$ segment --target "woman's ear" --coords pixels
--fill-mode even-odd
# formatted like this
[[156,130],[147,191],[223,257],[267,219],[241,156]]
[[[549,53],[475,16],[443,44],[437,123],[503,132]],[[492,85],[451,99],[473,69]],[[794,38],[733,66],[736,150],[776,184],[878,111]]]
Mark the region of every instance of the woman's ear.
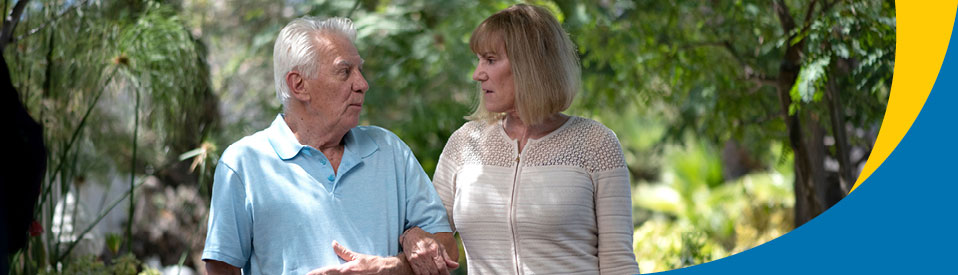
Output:
[[305,80],[302,74],[298,71],[293,70],[287,73],[286,76],[287,87],[289,88],[290,96],[300,101],[307,101],[310,99],[310,95],[307,90]]

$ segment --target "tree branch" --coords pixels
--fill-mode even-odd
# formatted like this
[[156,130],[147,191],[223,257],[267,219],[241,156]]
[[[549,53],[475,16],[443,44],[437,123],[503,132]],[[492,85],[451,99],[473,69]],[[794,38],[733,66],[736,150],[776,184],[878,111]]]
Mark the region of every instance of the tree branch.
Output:
[[348,13],[347,12],[346,18],[351,18],[353,14],[357,9],[359,6],[361,1],[360,0],[356,0],[353,6]]
[[806,12],[804,20],[805,24],[806,27],[810,25],[810,20],[816,5],[819,2],[816,0],[812,0],[810,4],[809,5],[808,9]]
[[738,53],[732,46],[730,40],[725,40],[721,41],[702,41],[689,43],[679,46],[679,50],[686,50],[699,47],[720,47],[724,49],[742,66],[746,68],[750,69],[751,67]]
[[720,47],[730,54],[733,59],[743,68],[744,80],[753,82],[760,87],[763,86],[774,86],[778,85],[776,79],[768,77],[763,73],[757,72],[753,69],[754,67],[745,60],[742,56],[733,46],[730,40],[725,40],[721,41],[703,41],[688,43],[678,47],[683,50],[700,47]]
[[785,31],[786,35],[791,36],[790,32],[795,28],[794,20],[787,6],[783,0],[777,0],[773,2],[773,8],[779,20],[783,30]]
[[4,20],[3,24],[2,31],[0,31],[0,53],[4,50],[6,46],[11,40],[13,32],[16,26],[19,22],[21,16],[26,7],[26,5],[29,0],[19,0],[15,5],[10,15],[9,20]]
[[762,87],[767,86],[777,87],[779,83],[778,84],[778,79],[764,76],[765,75],[757,75],[753,77],[747,77],[741,80],[746,81],[750,81],[756,84],[755,90],[749,92],[753,93]]
[[837,77],[830,73],[825,88],[825,98],[831,125],[836,147],[836,157],[839,162],[839,175],[840,177],[839,184],[844,194],[848,194],[854,182],[852,171],[851,162],[849,156],[851,150],[845,125],[845,113],[842,107],[841,97],[835,82]]
[[81,1],[71,6],[50,20],[46,21],[41,25],[28,31],[25,33],[20,35],[15,38],[13,38],[8,42],[12,43],[23,39],[26,37],[33,35],[59,20],[68,13],[86,4],[87,0],[81,0]]
[[[814,13],[817,0],[812,0],[809,6],[809,8],[806,12],[804,24],[801,30],[795,34],[807,32],[810,28],[812,24],[811,18]],[[823,14],[833,8],[837,3],[843,0],[838,0],[830,2],[827,1],[822,4],[821,13]],[[789,37],[793,37],[790,34],[786,33]],[[801,39],[804,40],[804,37]]]

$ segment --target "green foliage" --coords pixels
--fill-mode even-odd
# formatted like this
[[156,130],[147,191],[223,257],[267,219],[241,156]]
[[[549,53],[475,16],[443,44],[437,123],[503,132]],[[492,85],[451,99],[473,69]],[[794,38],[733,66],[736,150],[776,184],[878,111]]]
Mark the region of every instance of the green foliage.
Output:
[[[117,51],[122,58],[126,58],[130,61],[120,69],[124,80],[130,83],[128,88],[146,92],[149,107],[143,112],[149,116],[144,119],[145,126],[155,131],[158,145],[172,146],[173,152],[182,152],[199,145],[198,138],[206,135],[216,114],[216,106],[208,106],[212,93],[209,84],[209,75],[206,60],[205,47],[196,41],[186,29],[176,13],[171,7],[153,2],[149,2],[145,12],[131,25],[121,30]],[[156,162],[166,161],[167,156]]]
[[637,227],[633,239],[636,256],[642,272],[659,272],[699,264],[740,252],[769,241],[791,230],[792,211],[793,205],[791,185],[787,175],[779,172],[752,174],[733,181],[716,184],[708,184],[711,164],[717,161],[718,155],[705,146],[689,143],[686,148],[669,148],[665,154],[668,165],[663,168],[664,175],[660,183],[640,183],[633,192],[633,202],[638,212],[651,211],[651,216]]
[[[837,89],[841,92],[843,108],[850,111],[845,114],[848,124],[864,126],[879,125],[887,103],[894,66],[896,23],[893,3],[888,1],[852,1],[839,3],[814,21],[808,31],[807,46],[807,54],[803,61],[803,70],[809,67],[821,67],[825,76],[830,75],[836,82]],[[815,89],[819,92],[825,88],[818,84]],[[830,59],[824,66],[820,65],[823,59]],[[863,143],[857,140],[856,144]]]
[[179,155],[179,160],[182,161],[193,159],[189,169],[190,172],[198,171],[199,185],[200,192],[205,198],[210,196],[207,191],[212,182],[213,172],[215,166],[219,159],[219,156],[216,145],[212,142],[207,140],[202,143],[198,148],[191,150]]
[[[787,142],[781,112],[795,113],[804,108],[823,118],[829,115],[821,105],[822,90],[827,79],[835,79],[845,108],[853,111],[846,114],[851,125],[872,128],[881,121],[892,74],[895,30],[894,9],[887,1],[836,1],[810,6],[808,1],[785,1],[800,28],[809,25],[790,41],[773,8],[773,1],[613,1],[597,5],[567,1],[556,1],[568,16],[565,25],[579,47],[582,57],[584,90],[579,104],[584,111],[620,107],[633,101],[641,103],[650,115],[663,117],[669,127],[666,138],[673,142],[682,142],[686,133],[693,133],[717,145],[729,139],[737,140],[756,153],[771,152],[769,142]],[[801,74],[790,95],[797,100],[786,110],[781,110],[775,91],[786,45],[794,45],[804,40]]]
[[95,275],[151,275],[160,274],[159,270],[142,265],[142,271],[138,273],[138,268],[140,261],[136,259],[134,255],[127,254],[118,258],[114,259],[110,265],[106,264],[92,255],[78,257],[65,265],[62,272],[58,272],[49,270],[42,270],[37,274],[46,274]]
[[[6,49],[12,79],[26,108],[43,126],[45,143],[48,150],[48,168],[35,216],[47,228],[52,227],[55,203],[66,198],[67,193],[88,182],[99,184],[109,181],[113,173],[130,173],[130,197],[135,189],[137,175],[163,174],[174,158],[168,156],[167,151],[198,146],[198,141],[211,127],[217,112],[209,81],[204,49],[183,26],[174,10],[167,5],[151,1],[130,1],[90,6],[84,1],[62,5],[56,1],[34,1],[28,8],[14,35],[16,39]],[[13,269],[28,274],[61,265],[80,240],[121,201],[117,200],[95,215],[93,224],[73,224],[75,240],[61,243],[65,239],[48,229],[43,237],[35,237],[16,261],[24,264]],[[128,234],[126,242],[111,238],[110,248],[116,251],[121,243],[131,244]],[[99,270],[99,265],[92,262],[80,270]],[[146,99],[141,105],[139,99],[141,93]],[[71,275],[70,269],[60,270]]]

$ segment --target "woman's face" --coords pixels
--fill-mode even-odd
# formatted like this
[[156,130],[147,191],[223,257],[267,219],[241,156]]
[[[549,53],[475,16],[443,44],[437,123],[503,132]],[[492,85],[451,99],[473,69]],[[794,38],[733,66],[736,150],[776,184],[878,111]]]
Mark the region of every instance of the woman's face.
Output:
[[510,63],[505,51],[504,44],[500,42],[494,51],[477,54],[479,61],[472,78],[479,82],[483,93],[484,105],[487,111],[495,113],[510,112],[515,110],[515,88],[513,75]]

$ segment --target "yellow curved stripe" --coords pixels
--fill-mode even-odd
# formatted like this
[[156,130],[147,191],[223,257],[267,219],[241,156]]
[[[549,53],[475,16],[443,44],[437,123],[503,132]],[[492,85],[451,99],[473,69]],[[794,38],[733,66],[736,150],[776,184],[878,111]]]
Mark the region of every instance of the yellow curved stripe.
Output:
[[945,55],[955,18],[958,1],[895,1],[897,24],[896,51],[894,76],[886,112],[873,150],[852,190],[856,188],[875,171],[900,142],[917,117],[929,94],[937,77]]

